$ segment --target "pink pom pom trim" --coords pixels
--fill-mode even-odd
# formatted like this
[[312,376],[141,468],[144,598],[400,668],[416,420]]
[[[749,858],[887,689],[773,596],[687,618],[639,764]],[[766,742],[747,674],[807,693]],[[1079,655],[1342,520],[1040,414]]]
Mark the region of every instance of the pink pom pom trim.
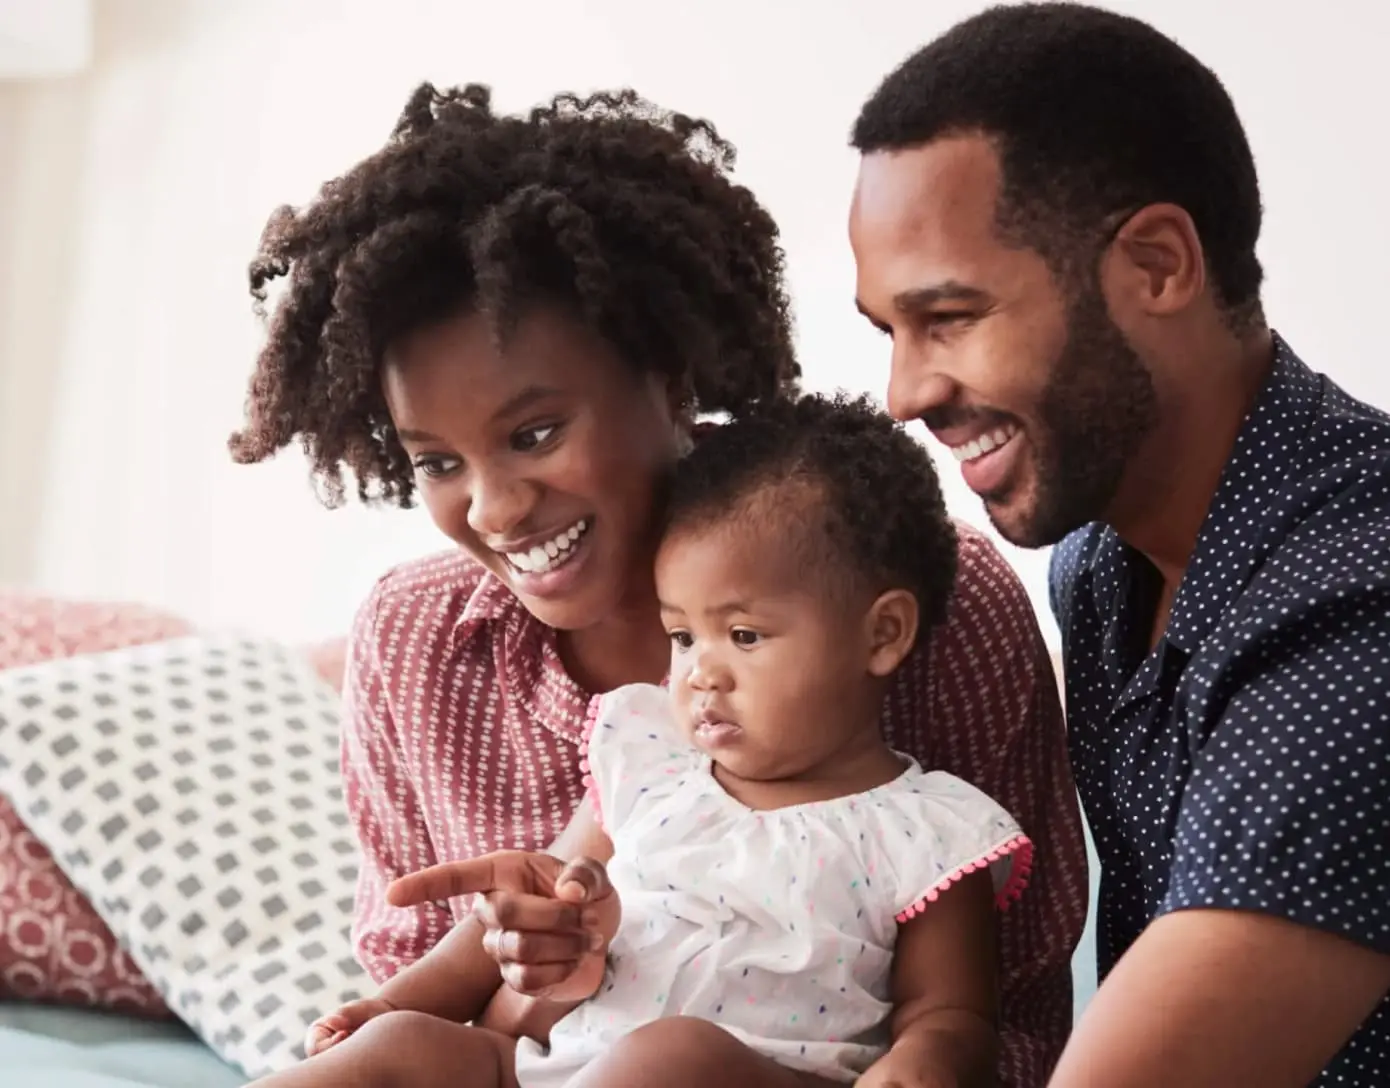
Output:
[[586,720],[579,748],[580,754],[580,768],[587,797],[591,800],[594,811],[600,826],[603,827],[603,819],[598,788],[593,776],[588,756],[593,733],[598,724],[600,703],[603,696],[594,696],[589,703],[586,714]]
[[982,870],[1007,857],[1013,858],[1008,879],[996,898],[996,906],[1001,911],[1007,911],[1011,904],[1020,898],[1029,880],[1033,864],[1034,848],[1031,840],[1021,834],[976,860],[968,863],[947,874],[922,896],[896,916],[898,923],[904,923],[923,912],[928,904],[937,900],[945,890],[971,873]]

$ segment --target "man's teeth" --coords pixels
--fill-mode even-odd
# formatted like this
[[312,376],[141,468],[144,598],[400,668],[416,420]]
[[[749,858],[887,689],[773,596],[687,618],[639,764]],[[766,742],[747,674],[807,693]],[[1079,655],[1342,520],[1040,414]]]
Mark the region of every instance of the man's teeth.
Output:
[[507,561],[516,569],[524,573],[543,573],[563,565],[572,555],[572,547],[588,529],[587,519],[581,519],[578,523],[548,540],[525,551],[504,553]]
[[1003,426],[993,431],[989,432],[977,439],[952,448],[951,452],[957,461],[962,462],[974,459],[1006,443],[1014,434],[1017,428],[1013,426]]

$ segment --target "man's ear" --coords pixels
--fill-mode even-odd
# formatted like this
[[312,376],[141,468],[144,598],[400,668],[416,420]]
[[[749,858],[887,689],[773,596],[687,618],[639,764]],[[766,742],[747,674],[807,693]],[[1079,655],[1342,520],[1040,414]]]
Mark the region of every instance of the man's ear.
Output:
[[1126,309],[1132,308],[1149,316],[1169,316],[1189,307],[1206,288],[1206,268],[1202,243],[1190,215],[1181,207],[1171,204],[1152,204],[1137,211],[1120,228],[1103,262],[1101,274],[1107,289],[1107,300],[1113,295],[1123,295]]
[[886,677],[898,667],[911,651],[915,643],[920,623],[920,613],[916,597],[905,589],[893,589],[882,594],[871,605],[865,619],[868,654],[867,668],[870,674],[877,677]]

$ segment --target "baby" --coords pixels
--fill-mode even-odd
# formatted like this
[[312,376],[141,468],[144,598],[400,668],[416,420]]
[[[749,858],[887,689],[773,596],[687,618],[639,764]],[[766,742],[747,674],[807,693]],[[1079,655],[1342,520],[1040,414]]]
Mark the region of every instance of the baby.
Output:
[[[945,609],[955,564],[955,539],[927,453],[867,402],[807,397],[761,410],[704,436],[673,479],[656,566],[656,588],[672,647],[669,686],[629,685],[594,700],[586,749],[591,799],[565,837],[583,860],[566,865],[547,856],[510,852],[439,867],[397,881],[390,896],[401,904],[474,893],[486,919],[488,894],[505,890],[543,901],[523,933],[493,916],[485,942],[553,942],[555,961],[506,978],[515,988],[572,1005],[542,1042],[449,1025],[446,1033],[419,1022],[389,1047],[356,1030],[373,1011],[381,1020],[410,1015],[394,1000],[325,1017],[310,1036],[311,1059],[266,1085],[431,1085],[431,1047],[469,1048],[472,1088],[539,1088],[696,1083],[683,1069],[684,1054],[714,1055],[729,1084],[781,1086],[853,1082],[866,1086],[986,1085],[994,1082],[995,959],[993,911],[1022,892],[1032,847],[1006,811],[960,779],[919,766],[886,746],[878,727],[886,680]],[[410,970],[439,973],[420,993],[446,991],[458,963],[437,949]],[[575,931],[587,950],[573,956]]]

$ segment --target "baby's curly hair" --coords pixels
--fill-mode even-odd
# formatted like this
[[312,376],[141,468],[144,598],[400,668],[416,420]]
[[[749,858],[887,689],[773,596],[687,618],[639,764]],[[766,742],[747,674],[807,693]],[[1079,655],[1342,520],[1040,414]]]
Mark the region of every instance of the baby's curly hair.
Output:
[[728,179],[736,153],[709,122],[660,109],[628,89],[582,97],[566,93],[522,116],[493,113],[490,90],[478,84],[442,91],[426,82],[412,94],[386,146],[323,189],[305,208],[281,207],[269,220],[249,272],[251,292],[262,317],[271,281],[288,277],[250,383],[246,425],[228,442],[236,462],[262,462],[299,437],[325,502],[335,506],[344,498],[343,467],[353,471],[358,497],[410,506],[414,491],[411,467],[391,423],[378,377],[383,349],[402,334],[468,309],[485,314],[502,343],[532,305],[559,305],[591,325],[634,367],[668,373],[695,412],[738,412],[795,390],[798,377],[777,227],[752,194]]
[[708,429],[667,481],[662,527],[667,535],[698,531],[750,518],[774,518],[809,579],[877,594],[893,588],[909,589],[917,598],[923,632],[945,620],[957,569],[958,535],[948,515],[935,468],[927,452],[868,397],[805,395],[763,404],[733,422]]

